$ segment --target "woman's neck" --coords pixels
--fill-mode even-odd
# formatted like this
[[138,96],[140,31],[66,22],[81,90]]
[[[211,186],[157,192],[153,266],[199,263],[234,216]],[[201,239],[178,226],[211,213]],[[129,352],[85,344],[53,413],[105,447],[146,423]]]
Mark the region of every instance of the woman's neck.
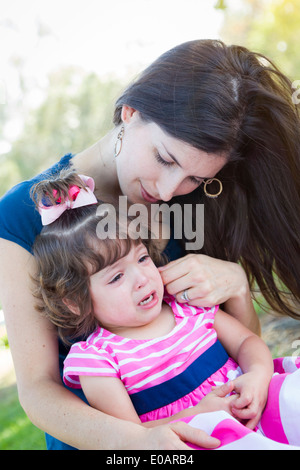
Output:
[[107,134],[100,140],[90,147],[75,155],[72,160],[75,170],[80,174],[84,174],[93,177],[95,184],[95,193],[100,198],[105,198],[106,195],[110,197],[118,197],[121,193],[118,180],[114,155],[114,147],[118,132],[118,128],[115,128]]
[[[100,140],[90,147],[75,155],[72,160],[75,171],[80,174],[91,176],[95,182],[95,193],[98,199],[109,202],[116,199],[122,195],[118,178],[114,153],[115,145],[120,128],[116,127],[109,132]],[[161,252],[164,250],[169,240],[165,236],[161,235],[161,237],[153,242],[158,246],[158,247]]]

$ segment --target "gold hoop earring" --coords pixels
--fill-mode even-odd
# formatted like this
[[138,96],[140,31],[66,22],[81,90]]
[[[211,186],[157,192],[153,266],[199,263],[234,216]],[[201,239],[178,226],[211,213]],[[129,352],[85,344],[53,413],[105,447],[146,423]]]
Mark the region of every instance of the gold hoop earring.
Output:
[[[209,179],[204,182],[204,185],[203,189],[206,196],[210,198],[217,198],[222,192],[223,191],[223,187],[222,183],[219,179],[215,178],[210,178],[212,179]],[[218,192],[213,194],[208,192],[207,189],[207,185],[208,185],[215,181],[218,182],[219,186],[219,190]]]
[[124,134],[124,126],[122,126],[122,127],[117,137],[117,138],[114,149],[114,155],[115,159],[120,153],[122,148],[122,142]]

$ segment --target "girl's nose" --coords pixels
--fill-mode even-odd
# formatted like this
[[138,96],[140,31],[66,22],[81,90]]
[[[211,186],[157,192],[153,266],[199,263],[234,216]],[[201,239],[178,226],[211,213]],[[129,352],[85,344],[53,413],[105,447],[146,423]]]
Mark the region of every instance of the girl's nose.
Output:
[[136,291],[137,290],[143,287],[148,283],[148,279],[146,275],[143,273],[141,269],[136,268],[134,273],[134,277],[135,283],[134,283]]

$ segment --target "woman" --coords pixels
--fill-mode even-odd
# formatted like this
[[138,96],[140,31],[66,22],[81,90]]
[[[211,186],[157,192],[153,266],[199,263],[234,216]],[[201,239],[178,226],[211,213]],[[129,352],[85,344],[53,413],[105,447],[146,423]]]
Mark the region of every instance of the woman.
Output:
[[[211,305],[226,302],[226,310],[255,332],[259,332],[259,323],[252,306],[247,277],[252,283],[256,281],[268,302],[286,314],[296,316],[296,312],[275,283],[275,275],[298,301],[300,296],[299,255],[299,118],[291,99],[291,89],[288,81],[273,65],[242,47],[227,46],[217,41],[193,41],[176,47],[159,58],[117,100],[114,119],[115,128],[95,145],[75,156],[67,155],[50,170],[52,174],[71,164],[77,172],[95,177],[97,197],[127,195],[130,202],[149,205],[158,201],[186,203],[205,203],[205,241],[202,253],[192,253],[182,258],[181,246],[174,248],[175,240],[161,240],[161,249],[166,248],[173,261],[160,272],[168,292],[179,297],[183,296],[193,305]],[[102,414],[89,407],[78,397],[62,386],[58,361],[58,344],[56,331],[35,311],[30,278],[36,268],[31,250],[35,236],[41,231],[41,223],[28,194],[34,182],[46,178],[43,174],[12,189],[1,201],[0,291],[16,371],[20,401],[33,423],[67,444],[81,449],[186,448],[181,440],[189,440],[199,445],[215,447],[216,442],[204,434],[186,435],[190,431],[183,425],[167,426],[154,430],[145,430],[133,424],[129,431],[123,422]],[[208,197],[221,192],[221,185],[216,188],[204,183],[204,195],[200,183],[217,175],[224,189],[217,199]],[[64,448],[55,441],[48,448]]]

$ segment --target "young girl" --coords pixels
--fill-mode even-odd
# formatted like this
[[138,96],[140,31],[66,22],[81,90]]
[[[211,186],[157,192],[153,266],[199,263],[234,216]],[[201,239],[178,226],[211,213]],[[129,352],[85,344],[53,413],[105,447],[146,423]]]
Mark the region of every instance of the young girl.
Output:
[[58,328],[61,338],[67,343],[82,335],[86,338],[73,344],[65,362],[63,382],[69,387],[82,388],[91,406],[113,416],[147,426],[154,426],[176,420],[184,420],[194,427],[203,428],[220,439],[223,448],[293,448],[285,444],[300,446],[300,401],[297,391],[300,384],[299,358],[287,358],[275,361],[275,368],[269,352],[262,340],[237,321],[216,307],[200,308],[177,302],[174,297],[165,294],[161,276],[155,264],[161,261],[149,238],[143,240],[130,230],[131,218],[117,217],[115,231],[104,240],[97,237],[98,224],[103,220],[103,210],[94,195],[92,179],[69,172],[62,179],[42,181],[35,186],[33,196],[39,209],[44,227],[34,246],[38,269],[36,276],[36,296],[43,301],[39,307]]

